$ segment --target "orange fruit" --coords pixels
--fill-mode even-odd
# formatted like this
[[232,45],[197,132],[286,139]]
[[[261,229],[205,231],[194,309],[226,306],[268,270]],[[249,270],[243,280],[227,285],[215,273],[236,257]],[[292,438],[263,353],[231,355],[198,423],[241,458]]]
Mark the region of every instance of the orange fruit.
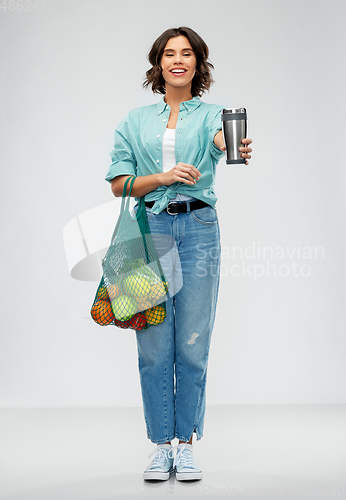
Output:
[[158,305],[144,312],[147,320],[147,323],[151,325],[155,325],[159,324],[163,321],[166,316],[166,312],[164,308],[164,307]]
[[152,307],[153,303],[145,298],[143,298],[139,297],[141,298],[136,298],[137,306],[137,311],[144,311]]
[[99,288],[97,296],[98,300],[109,300],[107,288],[103,286]]
[[115,318],[112,310],[110,302],[105,300],[98,300],[93,306],[91,310],[91,315],[95,322],[100,325],[105,326],[111,324]]
[[155,283],[151,285],[151,292],[150,297],[154,299],[159,299],[165,295],[166,293],[166,288],[162,282],[158,283]]
[[120,289],[118,285],[113,284],[113,285],[108,286],[107,289],[109,300],[112,301],[120,295]]

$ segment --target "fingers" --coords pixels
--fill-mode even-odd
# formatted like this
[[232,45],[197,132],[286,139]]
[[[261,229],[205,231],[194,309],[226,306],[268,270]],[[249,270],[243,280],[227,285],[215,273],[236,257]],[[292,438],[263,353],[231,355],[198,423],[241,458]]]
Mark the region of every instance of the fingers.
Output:
[[252,149],[250,148],[241,148],[240,146],[239,151],[244,151],[246,152],[241,152],[241,157],[243,158],[250,159],[251,157],[251,155],[247,153],[252,152]]
[[[245,147],[239,147],[239,151],[241,152],[241,155],[243,158],[250,159],[251,157],[250,153],[252,152],[252,148],[243,146]],[[247,146],[252,143],[252,140],[247,138],[240,141]],[[248,164],[248,162],[245,163]]]
[[175,181],[183,182],[189,184],[196,184],[196,183],[199,179],[201,175],[201,173],[192,165],[181,162],[179,162],[174,168],[174,173]]

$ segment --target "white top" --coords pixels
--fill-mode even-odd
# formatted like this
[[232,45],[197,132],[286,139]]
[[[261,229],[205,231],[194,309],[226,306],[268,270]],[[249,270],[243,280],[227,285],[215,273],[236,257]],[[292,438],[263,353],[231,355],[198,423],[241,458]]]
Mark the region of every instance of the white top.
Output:
[[[163,166],[163,171],[166,172],[173,168],[176,164],[175,155],[175,129],[166,128],[165,132],[163,136],[162,146]],[[177,193],[176,197],[170,200],[178,201],[191,200],[195,199],[195,198],[185,195]]]

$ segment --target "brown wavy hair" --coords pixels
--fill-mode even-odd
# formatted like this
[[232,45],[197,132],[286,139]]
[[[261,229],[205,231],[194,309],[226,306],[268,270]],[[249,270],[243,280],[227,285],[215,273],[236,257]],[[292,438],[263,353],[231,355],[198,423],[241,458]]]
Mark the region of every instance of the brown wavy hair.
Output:
[[191,83],[191,93],[193,97],[197,96],[200,97],[204,92],[209,91],[210,86],[214,83],[211,73],[211,69],[215,69],[213,65],[208,59],[209,55],[209,50],[207,45],[201,37],[193,30],[187,27],[170,28],[162,33],[154,42],[148,54],[148,59],[152,66],[146,73],[146,78],[142,84],[144,88],[151,87],[153,93],[162,94],[166,94],[165,81],[162,75],[161,62],[164,49],[167,43],[171,38],[179,36],[184,36],[188,39],[190,43],[196,58],[196,71]]

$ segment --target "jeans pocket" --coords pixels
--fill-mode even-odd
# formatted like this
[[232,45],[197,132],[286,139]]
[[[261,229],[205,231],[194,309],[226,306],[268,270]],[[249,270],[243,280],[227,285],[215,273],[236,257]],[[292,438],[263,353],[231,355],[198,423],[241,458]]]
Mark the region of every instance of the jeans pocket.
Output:
[[137,211],[138,207],[138,205],[135,205],[132,209],[130,213],[131,217],[134,217]]
[[[149,222],[153,215],[154,215],[148,207],[146,207],[146,211],[148,222]],[[138,204],[134,206],[131,212],[131,216],[134,217],[138,209]]]
[[146,209],[146,210],[148,222],[149,222],[154,214],[153,213],[147,206]]
[[218,218],[216,209],[210,206],[211,207],[205,207],[195,210],[191,211],[192,216],[196,222],[206,225],[213,225],[218,224]]

